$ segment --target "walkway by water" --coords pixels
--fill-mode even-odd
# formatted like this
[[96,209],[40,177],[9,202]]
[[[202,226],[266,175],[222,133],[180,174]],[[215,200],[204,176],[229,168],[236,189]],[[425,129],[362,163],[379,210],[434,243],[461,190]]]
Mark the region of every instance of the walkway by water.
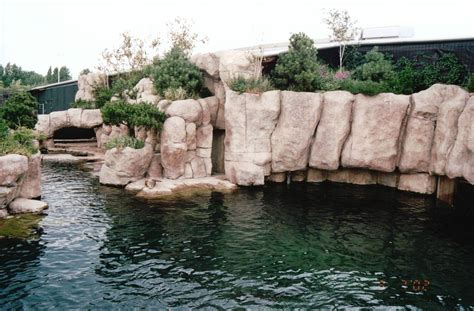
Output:
[[354,186],[331,184],[318,185],[312,184],[270,185],[260,188],[244,188],[232,194],[213,193],[190,198],[152,203],[139,201],[121,190],[102,186],[89,174],[69,165],[48,164],[43,168],[44,198],[50,205],[47,215],[40,221],[38,233],[29,240],[11,239],[0,240],[0,309],[17,308],[43,308],[191,307],[230,308],[239,306],[253,308],[261,306],[276,307],[409,306],[430,310],[474,306],[474,226],[464,210],[436,207],[433,199],[380,187]]

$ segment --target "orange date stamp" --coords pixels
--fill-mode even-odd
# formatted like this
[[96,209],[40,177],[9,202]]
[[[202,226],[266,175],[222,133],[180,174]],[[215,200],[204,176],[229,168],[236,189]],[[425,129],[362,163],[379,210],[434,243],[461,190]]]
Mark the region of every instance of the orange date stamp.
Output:
[[[416,292],[427,291],[429,288],[430,284],[431,284],[429,280],[425,279],[416,279],[412,280],[406,279],[401,279],[401,287],[405,289],[406,290],[411,290]],[[389,284],[385,281],[383,280],[379,280],[379,286],[383,288],[385,288],[389,287]]]

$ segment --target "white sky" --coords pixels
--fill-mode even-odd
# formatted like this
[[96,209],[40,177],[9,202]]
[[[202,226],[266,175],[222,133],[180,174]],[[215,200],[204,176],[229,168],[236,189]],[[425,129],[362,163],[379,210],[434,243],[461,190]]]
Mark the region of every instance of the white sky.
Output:
[[329,34],[322,20],[325,8],[347,9],[352,17],[357,20],[360,27],[390,26],[396,25],[413,26],[417,38],[452,37],[474,37],[474,0],[428,0],[424,1],[406,0],[358,0],[354,1],[330,0],[307,1],[303,0],[270,1],[258,0],[250,1],[244,0],[222,1],[214,0],[78,0],[0,0],[0,64],[16,63],[26,70],[33,70],[45,75],[49,66],[67,65],[75,78],[83,68],[96,69],[102,49],[116,47],[120,42],[120,33],[125,31],[142,38],[149,38],[159,35],[163,37],[167,30],[165,23],[178,16],[194,20],[195,31],[208,37],[210,42],[198,48],[197,52],[210,51],[287,41],[291,33],[303,31],[315,39],[325,38]]

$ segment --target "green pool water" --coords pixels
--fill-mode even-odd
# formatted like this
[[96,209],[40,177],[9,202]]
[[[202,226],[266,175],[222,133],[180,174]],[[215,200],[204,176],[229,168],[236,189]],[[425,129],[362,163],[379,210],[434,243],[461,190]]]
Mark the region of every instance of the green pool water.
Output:
[[46,164],[43,170],[43,199],[49,203],[50,209],[34,226],[34,235],[0,238],[0,309],[57,309],[129,309],[134,307],[226,309],[231,308],[316,308],[371,307],[375,309],[422,309],[429,310],[462,309],[468,310],[474,308],[474,232],[471,187],[454,209],[439,205],[431,198],[376,186],[355,186],[336,184],[314,184],[268,185],[264,187],[243,188],[231,194],[211,193],[184,198],[155,202],[140,201],[119,189],[101,186],[90,174],[70,165]]

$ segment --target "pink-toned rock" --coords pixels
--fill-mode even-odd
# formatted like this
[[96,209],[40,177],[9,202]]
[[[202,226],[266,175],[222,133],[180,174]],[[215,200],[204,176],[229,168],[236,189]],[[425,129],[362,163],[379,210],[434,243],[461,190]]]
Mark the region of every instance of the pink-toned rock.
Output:
[[[216,96],[213,96],[202,99],[199,99],[201,106],[204,106],[204,101],[208,109],[209,113],[210,123],[214,126],[215,126],[219,107],[219,101],[217,97]],[[203,115],[203,123],[205,124],[204,120],[206,119]]]
[[268,176],[266,180],[271,182],[280,183],[285,182],[287,177],[287,173],[286,172],[282,172],[280,173],[272,173],[272,174]]
[[419,173],[415,174],[401,174],[399,178],[398,189],[401,190],[419,193],[426,194],[433,194],[436,190],[436,177],[430,175],[426,173]]
[[398,187],[398,182],[400,174],[400,173],[396,171],[394,172],[388,172],[390,173],[384,172],[377,172],[377,184],[389,187],[396,188]]
[[68,127],[70,126],[69,117],[67,110],[63,111],[57,111],[50,113],[50,128],[49,132],[52,136],[54,132],[62,128]]
[[474,97],[471,96],[468,102],[460,116],[458,122],[458,130],[454,145],[449,154],[446,169],[448,178],[463,177],[472,184],[474,184]]
[[164,177],[171,179],[176,179],[184,175],[185,169],[185,163],[187,148],[185,143],[181,143],[167,144],[162,143],[161,148],[162,165],[164,170]]
[[399,142],[404,122],[409,104],[409,96],[405,95],[396,95],[388,93],[384,93],[371,97],[359,94],[355,96],[355,101],[353,105],[351,132],[343,148],[341,160],[341,164],[345,167],[362,168],[387,172],[391,172],[395,170],[398,158],[399,151]]
[[257,185],[264,185],[264,167],[248,162],[235,162],[225,161],[225,170],[226,176],[229,181],[238,185],[246,186]]
[[294,182],[304,182],[306,179],[307,175],[307,171],[295,171],[288,173],[291,174],[291,181]]
[[[230,90],[227,92],[226,107],[226,134],[224,143],[225,145],[225,162],[229,162],[225,170],[227,175],[227,168],[232,169],[230,173],[237,184],[244,183],[241,185],[262,184],[265,173],[270,173],[265,170],[271,160],[271,135],[276,125],[280,108],[280,91],[272,91],[259,94],[239,94]],[[242,168],[242,172],[238,171]],[[240,167],[238,163],[242,164]]]
[[103,124],[103,121],[100,109],[84,109],[81,116],[81,127],[84,128],[93,128],[99,126]]
[[211,148],[197,148],[196,151],[197,156],[201,157],[202,158],[211,158],[212,150]]
[[187,149],[190,150],[195,150],[196,148],[196,124],[194,123],[189,123],[187,124],[186,125],[186,139]]
[[283,91],[281,94],[281,111],[277,125],[271,137],[272,163],[272,172],[278,172],[302,170],[306,169],[308,162],[310,144],[316,127],[320,118],[322,105],[320,93],[315,93]]
[[32,200],[23,198],[17,198],[10,203],[8,207],[10,214],[19,214],[30,213],[37,214],[42,212],[43,210],[48,208],[48,204],[44,202],[36,200]]
[[193,122],[197,124],[195,125],[200,125],[202,122],[202,109],[200,103],[196,100],[190,99],[186,99],[188,100],[183,100],[173,101],[170,106],[166,110],[166,114],[171,117],[175,116],[179,117],[183,119],[187,122]]
[[71,108],[66,112],[68,113],[71,127],[76,127],[80,128],[81,126],[81,117],[83,109],[77,108]]
[[350,132],[352,107],[354,100],[354,95],[345,91],[324,92],[324,101],[321,117],[319,122],[311,149],[309,164],[310,167],[328,170],[336,170],[339,166],[340,158],[343,145],[347,138]]
[[129,183],[143,178],[149,167],[154,153],[152,149],[149,145],[145,145],[145,147],[141,149],[135,149],[128,147],[123,149],[113,148],[107,151],[105,155],[105,162],[101,169],[99,176],[100,183],[110,185],[123,186]]
[[28,162],[28,169],[26,173],[22,184],[20,190],[19,197],[30,199],[37,198],[41,196],[41,163],[42,157],[39,152],[29,157]]
[[180,117],[168,117],[164,123],[161,135],[161,140],[162,144],[179,143],[186,143],[186,124],[184,119]]
[[202,125],[205,125],[203,126],[210,124],[211,120],[211,112],[206,100],[204,99],[198,99],[199,104],[200,103],[202,111]]
[[193,173],[193,178],[200,178],[205,177],[207,176],[206,169],[203,159],[202,159],[199,157],[195,157],[190,162]]
[[198,148],[212,148],[213,130],[213,129],[212,125],[208,124],[208,125],[198,127],[196,131],[196,144]]
[[41,114],[43,115],[38,115],[38,120],[35,126],[35,130],[40,133],[47,135],[48,137],[53,133],[50,133],[50,115],[48,114]]
[[464,107],[469,94],[458,86],[448,85],[436,84],[428,89],[412,95],[411,99],[412,105],[409,116],[402,145],[402,151],[398,165],[401,172],[431,172],[437,174],[445,174],[446,159],[449,151],[453,146],[457,130],[457,120]]
[[163,168],[161,164],[161,154],[157,153],[155,153],[152,158],[150,165],[147,172],[147,176],[154,179],[163,177]]
[[239,77],[247,77],[247,78],[255,76],[256,72],[261,72],[261,68],[256,68],[256,64],[252,63],[252,54],[246,51],[238,51],[234,50],[230,51],[221,52],[216,55],[220,58],[219,67],[219,74],[221,79],[225,84],[229,85],[232,79]]
[[7,186],[18,185],[22,180],[24,176],[28,169],[28,159],[26,156],[15,154],[9,154],[4,156],[0,156],[0,186]]
[[215,78],[219,78],[219,63],[220,61],[218,56],[214,53],[205,53],[201,54],[196,54],[191,57],[191,62],[192,62],[211,77]]

